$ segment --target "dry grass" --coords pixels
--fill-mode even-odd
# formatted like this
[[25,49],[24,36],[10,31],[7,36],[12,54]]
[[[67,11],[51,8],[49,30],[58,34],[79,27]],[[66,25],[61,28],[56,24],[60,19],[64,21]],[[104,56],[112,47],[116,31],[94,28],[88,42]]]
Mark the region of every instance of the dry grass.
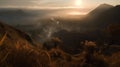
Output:
[[[101,53],[101,54],[97,52],[94,50],[93,49],[91,54],[91,48],[95,48],[93,47],[96,46],[94,42],[93,43],[95,45],[91,45],[92,43],[92,42],[88,42],[85,48],[82,53],[79,54],[74,56],[75,55],[71,55],[66,53],[59,48],[54,48],[48,51],[48,50],[39,49],[35,47],[28,45],[28,43],[22,43],[18,41],[17,43],[16,41],[16,44],[12,46],[3,42],[1,46],[0,47],[0,67],[119,67],[120,62],[119,57],[120,59],[120,53],[115,53],[111,55],[113,56],[105,56],[105,55]],[[88,44],[90,43],[90,45]]]
[[26,44],[25,44],[21,46],[17,43],[15,47],[7,47],[10,45],[5,44],[0,47],[0,67],[49,67],[50,65],[50,59],[48,53],[42,50],[40,50],[36,48],[30,46]]
[[2,36],[1,34],[2,37],[0,39],[0,44],[1,46],[6,37],[7,33],[7,32]]

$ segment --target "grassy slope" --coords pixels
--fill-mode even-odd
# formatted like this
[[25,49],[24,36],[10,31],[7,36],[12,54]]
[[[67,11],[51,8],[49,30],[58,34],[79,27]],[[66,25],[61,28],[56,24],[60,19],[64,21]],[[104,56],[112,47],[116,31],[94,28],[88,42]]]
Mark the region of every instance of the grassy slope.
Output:
[[[95,50],[91,51],[91,49],[95,48],[96,46],[95,44],[90,42],[89,42],[83,44],[87,44],[84,49],[83,52],[78,55],[73,56],[73,55],[68,54],[62,51],[59,47],[55,48],[50,49],[52,50],[41,49],[37,48],[38,47],[33,46],[33,42],[32,44],[28,37],[26,39],[27,34],[24,33],[9,26],[4,24],[0,23],[0,67],[102,67],[119,67],[120,62],[119,57],[120,59],[120,53],[119,51],[117,52],[111,54],[113,55],[107,56],[101,53],[103,52],[96,52]],[[93,44],[95,45],[91,45],[92,44]],[[54,42],[53,40],[52,42]]]

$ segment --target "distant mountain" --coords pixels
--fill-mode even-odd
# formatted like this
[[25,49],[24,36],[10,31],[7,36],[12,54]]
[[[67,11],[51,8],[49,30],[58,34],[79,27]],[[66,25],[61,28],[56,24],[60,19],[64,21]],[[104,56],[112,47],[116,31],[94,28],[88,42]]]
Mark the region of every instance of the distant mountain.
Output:
[[[96,37],[92,37],[92,39],[96,40],[96,38],[100,39],[104,41],[106,40],[110,42],[114,42],[111,44],[115,43],[120,44],[119,41],[120,40],[119,37],[120,37],[118,34],[117,36],[115,35],[119,33],[120,29],[119,24],[120,26],[120,5],[114,6],[114,7],[109,5],[103,4],[105,5],[101,5],[97,8],[89,13],[87,17],[83,19],[83,23],[81,24],[80,25],[81,29],[84,29],[86,33],[93,33],[91,34],[88,34],[88,36],[94,36],[93,34],[98,33],[96,35]],[[104,8],[103,7],[108,7],[106,8],[103,9],[103,10],[100,8]],[[110,31],[114,31],[113,30],[117,32],[111,32],[110,34]],[[97,11],[100,10],[100,12]],[[109,29],[109,33],[108,31]]]
[[2,9],[4,10],[0,9],[0,16],[4,16],[2,17],[6,16],[11,17],[21,17],[19,16],[24,17],[25,16],[29,16],[29,14],[23,10],[21,9],[12,9],[14,10],[10,9],[12,10],[8,9]]
[[83,19],[85,21],[82,21],[86,23],[82,23],[84,24],[80,26],[87,27],[93,28],[93,26],[96,30],[96,28],[100,29],[98,28],[103,28],[109,25],[110,24],[120,23],[120,6],[118,5],[113,7],[113,6],[105,4],[103,4],[99,6],[95,9],[89,13],[87,17]]
[[0,9],[0,13],[12,14],[15,13],[13,14],[18,13],[24,13],[24,11],[20,9]]
[[[0,9],[0,20],[5,22],[6,23],[11,25],[15,24],[19,24],[22,23],[20,24],[25,23],[29,22],[29,23],[33,21],[29,19],[31,19],[32,18],[33,20],[33,15],[25,10],[21,9]],[[18,20],[19,20],[19,21],[18,22]]]
[[109,23],[114,22],[112,23],[119,22],[120,24],[120,5],[118,5],[108,10],[103,12],[103,13],[98,16],[98,19],[101,20],[102,20],[102,21],[107,23],[108,22]]
[[100,5],[90,12],[89,15],[95,16],[98,15],[107,10],[114,7],[114,6],[107,4],[102,4]]

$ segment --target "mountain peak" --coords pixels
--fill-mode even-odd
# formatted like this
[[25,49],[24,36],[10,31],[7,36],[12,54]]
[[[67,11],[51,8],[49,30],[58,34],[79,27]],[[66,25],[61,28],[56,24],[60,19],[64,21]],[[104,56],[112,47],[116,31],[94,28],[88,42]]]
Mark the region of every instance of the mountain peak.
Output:
[[116,5],[116,7],[120,7],[120,5]]
[[120,9],[120,5],[117,5],[114,7]]
[[101,7],[105,7],[103,8],[108,7],[113,7],[113,6],[105,3],[103,4],[101,4],[96,8]]
[[102,4],[100,5],[93,10],[88,14],[92,15],[96,15],[95,16],[102,13],[103,12],[113,7],[114,7],[114,6],[107,4]]

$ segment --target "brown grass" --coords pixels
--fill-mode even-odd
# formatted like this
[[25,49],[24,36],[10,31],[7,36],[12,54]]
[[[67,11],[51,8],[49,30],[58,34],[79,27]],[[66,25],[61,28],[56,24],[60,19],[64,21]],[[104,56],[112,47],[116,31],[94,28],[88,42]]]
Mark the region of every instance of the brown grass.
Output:
[[[48,50],[39,49],[35,47],[28,45],[28,43],[24,43],[24,44],[18,41],[17,43],[16,41],[16,44],[12,46],[3,42],[1,46],[0,47],[0,67],[119,67],[120,62],[119,57],[120,59],[120,53],[113,53],[112,56],[106,56],[102,54],[98,53],[94,51],[93,53],[89,53],[91,50],[88,48],[94,48],[92,44],[92,47],[87,43],[89,47],[85,46],[87,47],[83,50],[83,52],[77,55],[71,55],[67,53],[66,53],[59,48],[54,48],[48,51]],[[91,41],[90,44],[92,43]],[[87,48],[89,49],[86,49]]]

